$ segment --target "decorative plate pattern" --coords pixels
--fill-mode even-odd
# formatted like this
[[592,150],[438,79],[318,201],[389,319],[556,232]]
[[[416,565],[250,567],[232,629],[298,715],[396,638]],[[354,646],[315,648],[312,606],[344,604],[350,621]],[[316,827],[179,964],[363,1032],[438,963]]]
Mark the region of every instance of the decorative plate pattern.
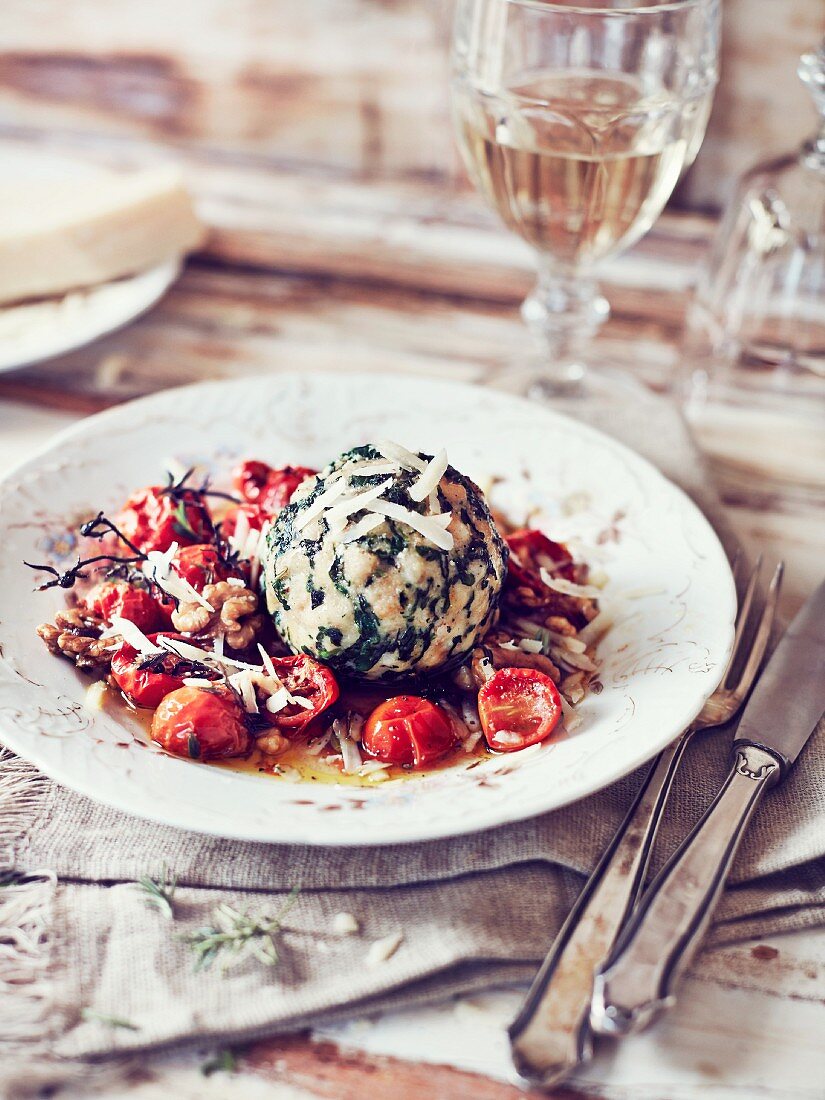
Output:
[[[0,735],[10,748],[77,791],[131,813],[197,831],[252,840],[340,845],[410,842],[471,832],[545,812],[594,792],[652,757],[689,723],[720,679],[732,645],[735,594],[727,559],[710,525],[687,497],[630,450],[578,422],[497,392],[458,384],[371,375],[287,374],[268,379],[208,384],[161,393],[90,418],[58,438],[50,448],[12,473],[0,486]],[[600,647],[602,689],[577,708],[577,726],[551,744],[427,775],[365,787],[307,783],[241,773],[166,756],[124,719],[83,707],[86,682],[68,663],[50,657],[34,633],[64,602],[61,591],[34,593],[22,559],[68,562],[76,552],[72,533],[81,519],[101,508],[115,508],[135,486],[159,480],[167,458],[201,466],[220,479],[240,455],[319,467],[344,448],[387,436],[431,453],[446,445],[452,463],[489,489],[494,505],[518,520],[546,527],[553,537],[575,542],[588,561],[607,575],[602,604],[615,621]]]

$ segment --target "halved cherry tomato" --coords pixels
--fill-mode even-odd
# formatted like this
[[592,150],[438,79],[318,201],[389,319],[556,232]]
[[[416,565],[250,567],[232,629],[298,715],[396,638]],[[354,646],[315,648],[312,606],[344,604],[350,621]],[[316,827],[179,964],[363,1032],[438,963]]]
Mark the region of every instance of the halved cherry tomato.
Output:
[[218,552],[215,546],[210,544],[198,544],[183,547],[174,555],[173,568],[198,592],[202,592],[206,585],[225,580],[231,576],[242,577],[242,570],[230,568]]
[[147,553],[152,550],[165,551],[174,541],[183,546],[208,542],[212,536],[212,526],[207,507],[196,494],[187,490],[179,490],[173,496],[162,487],[152,486],[138,491],[131,495],[114,521],[125,537],[142,552]]
[[535,529],[524,529],[512,533],[505,538],[510,550],[507,579],[517,586],[526,586],[536,593],[541,595],[549,591],[541,577],[540,571],[544,558],[554,566],[560,566],[555,572],[566,579],[573,580],[574,563],[572,557],[566,547],[550,539],[540,531]]
[[508,667],[498,670],[480,689],[478,697],[478,710],[487,743],[491,749],[501,752],[517,751],[546,739],[553,731],[562,715],[561,701],[557,688],[550,677],[536,669]]
[[232,692],[222,687],[209,688],[181,687],[166,696],[156,710],[151,727],[151,737],[167,751],[180,756],[203,760],[236,756],[245,753],[249,746],[249,735],[243,710]]
[[233,473],[233,484],[246,502],[257,504],[266,517],[272,517],[288,504],[299,485],[307,478],[315,475],[317,471],[309,468],[288,466],[281,468],[274,468],[265,463],[256,461],[247,461],[238,466]]
[[86,607],[95,612],[108,622],[117,617],[129,620],[138,626],[143,633],[161,629],[170,622],[163,607],[147,589],[137,587],[122,580],[103,581],[90,590],[83,601]]
[[310,722],[336,701],[339,695],[339,687],[335,676],[328,668],[307,655],[300,654],[296,656],[271,658],[278,677],[291,694],[304,700],[308,705],[290,704],[275,713],[266,710],[265,715],[272,725],[293,735],[302,732]]
[[452,723],[444,710],[426,699],[411,695],[400,695],[379,704],[367,719],[362,737],[363,749],[371,756],[388,763],[416,767],[420,767],[441,758],[454,746],[456,738]]
[[[156,708],[165,696],[183,686],[183,679],[194,676],[210,678],[213,674],[200,669],[194,669],[191,662],[170,653],[147,656],[141,655],[130,643],[124,642],[113,656],[111,667],[111,678],[120,689],[135,706],[143,708]],[[148,635],[150,641],[156,642],[158,637],[162,636],[184,640],[191,645],[199,644],[190,638],[183,639],[181,635],[162,632]]]

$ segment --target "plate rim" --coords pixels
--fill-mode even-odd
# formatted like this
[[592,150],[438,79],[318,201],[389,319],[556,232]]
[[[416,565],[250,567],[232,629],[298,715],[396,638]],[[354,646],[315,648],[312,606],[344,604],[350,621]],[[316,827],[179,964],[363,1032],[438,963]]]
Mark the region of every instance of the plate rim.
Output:
[[[141,820],[147,820],[185,831],[231,840],[290,846],[328,847],[356,849],[428,842],[475,834],[525,821],[569,806],[598,793],[652,760],[688,726],[723,678],[733,645],[737,597],[730,561],[713,524],[686,491],[663,474],[650,460],[598,428],[548,406],[539,406],[539,411],[571,427],[574,431],[615,449],[627,462],[643,469],[670,492],[674,493],[700,523],[724,567],[728,599],[727,636],[718,676],[712,674],[697,694],[698,705],[685,720],[664,720],[661,727],[668,731],[655,746],[647,744],[602,776],[599,785],[543,809],[514,807],[504,818],[494,804],[488,814],[476,812],[471,823],[453,822],[446,832],[443,826],[428,830],[426,822],[418,823],[415,834],[399,836],[390,831],[366,843],[354,836],[332,834],[321,837],[305,830],[276,840],[239,829],[206,828],[157,811],[154,801],[144,809],[128,808],[114,797],[109,798],[91,783],[69,781],[60,767],[42,761],[40,753],[18,748],[16,735],[0,727],[0,742],[54,781],[97,802]],[[0,480],[0,489],[70,441],[135,408],[163,402],[178,393],[239,388],[253,381],[258,385],[312,377],[346,378],[375,383],[379,379],[416,385],[422,381],[412,374],[375,371],[285,370],[266,375],[204,381],[164,389],[117,404],[86,417],[60,431],[28,457],[11,467]],[[428,387],[492,394],[508,403],[520,405],[534,413],[536,409],[526,398],[484,384],[427,377],[423,381]]]

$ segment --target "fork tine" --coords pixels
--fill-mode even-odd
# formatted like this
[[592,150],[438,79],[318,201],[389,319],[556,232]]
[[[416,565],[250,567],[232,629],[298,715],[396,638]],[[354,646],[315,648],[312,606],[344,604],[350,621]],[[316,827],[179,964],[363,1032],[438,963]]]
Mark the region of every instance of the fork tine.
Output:
[[772,630],[785,565],[781,561],[777,566],[770,583],[767,597],[746,663],[738,683],[731,693],[738,704],[749,691],[762,663]]
[[[760,553],[748,580],[744,595],[737,609],[734,640],[729,661],[721,683],[725,684],[739,656],[751,611],[755,593],[763,563],[763,557]],[[740,578],[737,578],[736,573],[742,561],[741,555],[738,551],[734,561],[734,576],[737,581],[737,590]]]

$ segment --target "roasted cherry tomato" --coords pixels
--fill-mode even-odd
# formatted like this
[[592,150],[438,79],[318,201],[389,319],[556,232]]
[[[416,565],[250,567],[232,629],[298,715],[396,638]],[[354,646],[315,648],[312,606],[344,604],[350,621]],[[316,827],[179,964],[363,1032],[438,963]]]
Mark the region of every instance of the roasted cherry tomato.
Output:
[[151,729],[151,738],[169,752],[181,756],[203,760],[236,756],[245,753],[249,746],[249,735],[243,710],[232,692],[225,688],[180,687],[166,696],[160,703],[153,718]]
[[206,506],[198,495],[188,490],[177,490],[174,496],[161,487],[155,486],[139,490],[130,497],[116,518],[115,522],[122,534],[142,552],[147,553],[152,550],[165,551],[174,541],[182,546],[205,543],[212,537],[212,526]]
[[310,705],[290,704],[275,713],[266,710],[266,716],[272,725],[292,735],[299,733],[305,729],[309,723],[336,701],[339,695],[338,683],[333,673],[325,666],[306,655],[299,655],[271,659],[278,677],[291,694],[303,700]]
[[[202,669],[194,668],[191,662],[170,653],[145,656],[125,641],[113,656],[111,668],[111,678],[120,689],[135,706],[146,708],[156,708],[165,696],[183,686],[183,679],[191,677],[207,677],[211,675]],[[148,635],[150,641],[155,642],[159,636],[182,639],[192,646],[198,644],[191,639],[173,633],[159,634]]]
[[83,601],[86,607],[98,614],[108,622],[117,617],[129,620],[139,627],[143,633],[161,629],[168,624],[169,619],[164,608],[147,589],[137,587],[124,581],[103,581],[90,590]]
[[369,755],[387,763],[418,767],[428,764],[442,757],[454,746],[456,739],[452,723],[444,710],[426,699],[410,695],[400,695],[379,704],[367,719],[362,737],[363,747]]
[[197,544],[182,547],[176,554],[173,560],[173,568],[198,592],[202,592],[206,585],[225,580],[231,576],[241,577],[241,569],[231,569],[218,552],[215,546],[210,544]]
[[507,579],[518,586],[526,586],[538,594],[543,594],[548,591],[541,577],[540,571],[542,567],[555,569],[556,574],[569,580],[573,580],[574,563],[572,557],[566,547],[550,539],[537,529],[525,529],[514,532],[506,538],[510,552]]
[[227,539],[236,534],[240,516],[243,515],[250,530],[261,531],[264,525],[271,517],[267,516],[256,503],[243,503],[231,508],[221,521],[221,534]]
[[561,701],[557,688],[550,677],[536,669],[508,667],[500,669],[482,686],[478,696],[478,711],[488,746],[495,751],[504,752],[517,751],[548,738],[561,718]]
[[248,461],[237,467],[233,474],[233,484],[246,502],[257,504],[266,517],[272,517],[289,503],[296,489],[308,477],[314,476],[317,471],[309,468],[288,466],[281,468],[273,468],[262,462]]

